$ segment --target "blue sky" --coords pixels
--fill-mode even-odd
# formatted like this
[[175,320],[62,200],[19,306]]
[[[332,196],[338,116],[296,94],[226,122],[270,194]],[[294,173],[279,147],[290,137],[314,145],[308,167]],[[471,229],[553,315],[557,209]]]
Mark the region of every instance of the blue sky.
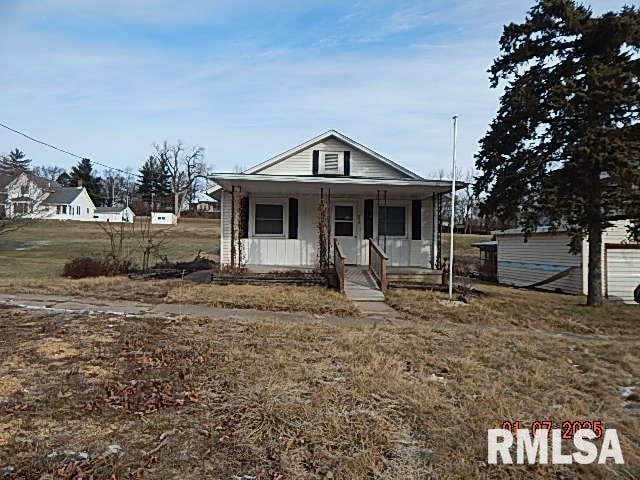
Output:
[[[0,79],[0,122],[114,167],[139,167],[149,153],[153,142],[183,140],[186,144],[205,146],[207,162],[218,171],[230,171],[237,165],[248,167],[333,127],[422,175],[450,167],[452,114],[460,115],[459,162],[464,168],[472,166],[477,144],[497,109],[499,91],[490,90],[486,71],[498,52],[497,43],[505,22],[521,21],[532,2],[511,0],[366,1],[302,1],[54,0],[0,0],[3,34],[0,43],[0,64],[4,66]],[[18,146],[39,165],[54,164],[67,168],[76,163],[75,159],[37,145],[0,129],[0,154]],[[590,4],[596,12],[622,7],[624,0],[594,0]]]

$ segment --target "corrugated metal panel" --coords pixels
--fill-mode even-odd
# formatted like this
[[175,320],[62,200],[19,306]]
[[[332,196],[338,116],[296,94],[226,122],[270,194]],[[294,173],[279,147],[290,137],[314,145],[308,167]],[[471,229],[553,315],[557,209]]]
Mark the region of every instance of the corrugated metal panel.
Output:
[[327,139],[326,141],[320,142],[285,159],[259,172],[260,174],[281,175],[312,175],[312,154],[313,150],[337,151],[341,152],[347,150],[351,151],[351,176],[394,178],[407,178],[405,175],[379,160],[368,155],[337,139]]
[[627,303],[635,303],[633,296],[634,290],[640,283],[640,249],[607,249],[607,269],[608,295],[610,299],[621,300]]

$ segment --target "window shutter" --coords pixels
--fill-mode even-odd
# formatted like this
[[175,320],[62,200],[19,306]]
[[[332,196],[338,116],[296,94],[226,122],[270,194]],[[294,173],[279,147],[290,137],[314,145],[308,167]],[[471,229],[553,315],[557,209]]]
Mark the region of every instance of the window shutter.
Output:
[[373,199],[364,199],[364,233],[365,239],[373,238]]
[[346,176],[350,176],[350,151],[344,151],[344,175]]
[[249,196],[245,196],[240,199],[240,203],[239,207],[240,209],[239,213],[240,217],[239,232],[239,238],[248,238],[249,224]]
[[412,200],[412,209],[411,213],[412,223],[412,240],[421,240],[421,212],[422,200]]
[[312,161],[312,174],[314,175],[318,175],[319,167],[319,151],[317,150],[313,150]]
[[288,239],[298,239],[298,198],[289,198],[289,220]]

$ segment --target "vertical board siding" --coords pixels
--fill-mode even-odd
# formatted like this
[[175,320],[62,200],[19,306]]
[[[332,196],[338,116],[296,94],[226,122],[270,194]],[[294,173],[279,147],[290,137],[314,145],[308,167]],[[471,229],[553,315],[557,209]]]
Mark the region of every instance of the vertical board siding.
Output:
[[248,265],[300,266],[311,266],[315,265],[316,253],[315,245],[307,240],[293,239],[257,238],[242,239]]
[[394,178],[407,178],[407,176],[394,168],[367,154],[358,150],[343,142],[333,138],[318,143],[288,157],[275,164],[265,168],[255,173],[275,175],[312,175],[312,160],[313,150],[330,151],[342,152],[347,150],[351,152],[350,157],[350,176]]
[[607,249],[607,266],[608,298],[615,300],[620,300],[626,303],[634,304],[634,290],[640,283],[640,249]]

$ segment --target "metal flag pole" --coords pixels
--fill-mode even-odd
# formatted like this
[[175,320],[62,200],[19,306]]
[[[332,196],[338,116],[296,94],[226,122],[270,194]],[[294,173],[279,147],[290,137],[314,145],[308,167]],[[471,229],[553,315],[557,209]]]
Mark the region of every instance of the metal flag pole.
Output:
[[457,123],[458,115],[453,115],[453,142],[452,165],[452,174],[451,197],[450,235],[450,244],[449,267],[449,301],[453,301],[453,269],[454,247],[454,224],[455,206],[456,162],[456,151]]

